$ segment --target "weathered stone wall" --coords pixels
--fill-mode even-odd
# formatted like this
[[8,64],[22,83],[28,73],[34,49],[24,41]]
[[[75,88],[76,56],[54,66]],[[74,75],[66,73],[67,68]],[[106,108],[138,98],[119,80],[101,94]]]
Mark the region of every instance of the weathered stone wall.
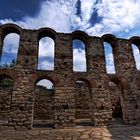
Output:
[[[89,97],[90,119],[95,126],[107,125],[109,120],[112,118],[112,111],[110,97],[110,93],[108,83],[112,81],[120,88],[121,94],[121,103],[124,123],[129,124],[135,124],[139,123],[139,119],[140,109],[140,100],[139,95],[140,91],[138,83],[139,79],[139,73],[136,68],[131,46],[132,43],[137,45],[139,48],[140,44],[140,37],[134,37],[128,40],[124,39],[120,39],[108,34],[101,37],[95,37],[89,36],[85,33],[81,31],[75,31],[75,32],[66,34],[62,33],[58,33],[53,30],[49,28],[42,28],[38,30],[29,30],[23,29],[16,25],[12,24],[0,25],[0,54],[2,53],[3,43],[4,38],[7,34],[12,33],[16,33],[20,35],[20,40],[16,66],[15,68],[5,69],[0,69],[0,76],[6,75],[10,77],[14,82],[11,101],[10,116],[7,126],[17,129],[31,129],[33,122],[35,90],[35,85],[38,80],[46,78],[50,80],[54,83],[55,88],[54,93],[54,127],[59,128],[70,127],[75,126],[75,82],[79,80],[86,82],[89,86],[90,93]],[[54,40],[55,46],[55,58],[54,71],[45,71],[37,70],[39,40],[46,36],[50,37]],[[73,57],[72,42],[74,39],[78,39],[82,40],[85,44],[86,49],[87,67],[87,72],[73,72]],[[111,44],[113,51],[114,58],[116,70],[116,74],[113,78],[109,76],[106,72],[105,63],[105,55],[104,51],[103,42],[107,42]]]
[[3,128],[7,128],[9,126],[9,122],[8,124],[10,117],[11,113],[10,115],[11,102],[12,92],[12,88],[8,88],[4,89],[6,88],[1,89],[0,87],[0,128],[3,127]]

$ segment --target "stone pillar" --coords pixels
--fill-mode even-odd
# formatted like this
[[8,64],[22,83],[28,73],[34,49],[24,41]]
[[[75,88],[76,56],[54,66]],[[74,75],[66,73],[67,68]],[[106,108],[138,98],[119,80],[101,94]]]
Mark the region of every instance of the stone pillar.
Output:
[[70,127],[74,126],[75,114],[75,110],[74,93],[74,89],[72,75],[72,47],[71,43],[70,36],[69,34],[56,34],[58,35],[55,40],[55,70],[54,70],[57,75],[58,79],[59,79],[59,83],[55,84],[55,92],[54,97],[55,95],[54,108],[54,112],[55,116],[54,118],[55,128],[59,128]]
[[128,40],[120,39],[118,39],[117,44],[117,45],[115,48],[115,56],[114,56],[116,68],[117,76],[118,74],[120,78],[122,83],[121,84],[122,89],[121,90],[121,94],[123,118],[125,124],[136,124],[136,114],[137,96],[137,87],[135,73],[136,72],[134,59],[132,54],[132,50],[130,45],[131,45]]
[[[98,72],[100,76],[101,73],[106,74],[105,59],[104,50],[102,45],[102,41],[101,43],[100,38],[96,37],[90,37],[89,42],[89,47],[87,49],[87,54],[88,64],[87,64],[89,71],[87,72],[92,73],[96,73]],[[97,71],[98,70],[100,71]]]
[[[91,38],[89,42],[90,42],[90,48],[88,54],[88,55],[91,60],[89,61],[90,63],[89,76],[96,82],[96,86],[94,85],[92,85],[91,91],[92,101],[93,110],[91,118],[95,125],[99,126],[102,125],[106,125],[111,117],[112,113],[111,108],[111,104],[109,95],[109,91],[107,83],[108,79],[108,77],[106,73],[105,62],[104,50],[101,42],[99,38]],[[94,82],[92,83],[94,84]]]
[[19,46],[20,45],[18,53],[17,62],[16,70],[17,69],[21,69],[36,70],[37,64],[38,50],[37,52],[38,48],[38,40],[36,36],[36,32],[34,31],[27,30],[23,30],[20,37],[20,42]]
[[[17,61],[16,69],[17,75],[16,74],[17,78],[15,79],[14,80],[14,87],[12,96],[11,113],[11,118],[12,118],[9,124],[10,126],[14,126],[16,130],[17,129],[27,129],[25,128],[31,129],[32,125],[33,117],[33,105],[34,87],[34,82],[31,83],[31,77],[34,77],[31,75],[33,75],[35,70],[35,66],[37,63],[37,44],[35,32],[28,30],[23,30],[20,37],[20,43]],[[35,80],[33,79],[32,79],[33,82]]]

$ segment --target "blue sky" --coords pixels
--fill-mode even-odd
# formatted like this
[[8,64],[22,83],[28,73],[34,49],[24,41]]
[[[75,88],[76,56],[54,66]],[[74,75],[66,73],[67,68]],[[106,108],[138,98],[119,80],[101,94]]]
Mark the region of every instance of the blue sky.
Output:
[[[42,27],[49,27],[59,32],[71,32],[77,30],[81,30],[92,36],[101,36],[104,34],[109,33],[121,38],[129,38],[132,36],[140,36],[140,23],[139,25],[140,17],[140,0],[5,0],[0,2],[0,24],[10,23],[14,23],[19,25],[24,28],[31,29],[38,29]],[[78,47],[75,50],[76,60],[81,60],[79,68],[81,69],[82,65],[85,60],[81,59],[83,52],[78,49],[82,49]],[[111,53],[107,50],[107,60],[109,67],[109,71],[112,72],[114,71],[111,63],[113,60]],[[134,46],[135,56],[139,62],[139,53]],[[49,54],[54,54],[51,50]],[[80,54],[76,53],[79,51],[82,53]],[[83,65],[83,70],[85,69]]]
[[11,0],[13,1],[9,0],[4,0],[0,2],[0,19],[11,19],[15,21],[18,20],[22,20],[23,17],[28,16],[32,16],[30,17],[36,16],[36,15],[39,11],[41,7],[41,1],[44,1],[42,0]]

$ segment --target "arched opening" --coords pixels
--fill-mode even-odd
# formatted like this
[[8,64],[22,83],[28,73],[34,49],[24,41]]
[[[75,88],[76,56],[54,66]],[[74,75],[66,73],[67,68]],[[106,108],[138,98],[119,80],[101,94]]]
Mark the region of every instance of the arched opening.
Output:
[[41,79],[43,80],[38,81],[35,86],[35,90],[34,103],[34,114],[33,118],[34,118],[33,126],[36,127],[53,127],[54,108],[54,103],[53,105],[54,97],[54,85],[50,80],[46,79]]
[[20,36],[16,33],[11,33],[7,34],[4,38],[3,42],[3,46],[0,62],[0,67],[2,68],[15,67],[18,53],[19,44]]
[[[13,85],[13,81],[9,76],[5,75],[1,75],[0,78],[0,121],[3,123],[7,121],[8,121],[10,115],[11,103],[12,97]],[[4,120],[6,121],[3,121]]]
[[138,48],[135,44],[132,44],[133,55],[135,62],[137,71],[138,70],[140,70],[140,60],[139,62],[140,58],[140,52]]
[[121,97],[122,95],[120,87],[118,85],[111,81],[112,82],[109,82],[110,99],[111,103],[112,113],[112,117],[111,124],[122,124],[123,122],[122,106],[122,97]]
[[78,39],[74,39],[73,42],[73,70],[77,72],[86,72],[87,71],[87,67],[86,52],[86,47],[83,41],[82,41]]
[[111,47],[110,43],[104,42],[104,49],[105,55],[106,69],[107,73],[111,73],[112,74],[116,73],[114,61],[113,53],[112,46]]
[[91,125],[90,114],[91,111],[90,106],[90,87],[86,82],[82,80],[78,80],[77,82],[76,80],[75,96],[75,113],[76,125],[81,125],[86,126]]
[[39,42],[38,58],[38,62],[37,69],[40,70],[54,70],[54,40],[52,38],[48,37],[44,37],[40,39]]

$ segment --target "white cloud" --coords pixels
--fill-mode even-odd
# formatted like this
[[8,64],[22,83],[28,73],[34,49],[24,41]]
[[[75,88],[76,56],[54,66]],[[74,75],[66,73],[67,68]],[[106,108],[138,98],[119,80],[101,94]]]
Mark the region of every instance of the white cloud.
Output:
[[[140,10],[140,1],[136,0],[137,1],[131,0],[111,0],[113,1],[107,0],[102,0],[102,2],[96,5],[98,15],[103,18],[101,23],[96,23],[100,25],[100,30],[98,30],[99,29],[97,25],[94,26],[96,27],[90,27],[94,30],[89,29],[87,29],[91,31],[89,33],[93,35],[95,34],[100,36],[101,35],[107,33],[114,33],[122,31],[123,32],[127,31],[127,32],[136,26],[138,23],[140,19],[139,8]],[[97,30],[96,29],[97,27]]]
[[[57,1],[55,0],[51,1],[45,0],[47,1],[42,2],[41,9],[37,16],[35,17],[24,17],[22,21],[16,21],[17,24],[24,28],[31,29],[37,29],[43,27],[48,27],[52,28],[57,31],[64,32],[69,32],[70,30],[71,24],[70,20],[71,16],[71,14],[73,11],[73,1],[75,0],[68,0],[70,1],[62,0]],[[14,22],[10,19],[6,19],[4,20],[0,20],[0,23],[3,24],[9,22]]]
[[113,54],[109,52],[106,56],[106,67],[107,73],[115,73],[115,67],[114,63]]
[[73,49],[73,67],[74,71],[86,71],[86,64],[85,51],[79,48],[80,49]]
[[52,89],[54,85],[53,84],[50,80],[44,79],[40,80],[37,84],[38,85],[46,87],[48,89]]
[[16,33],[13,33],[9,34],[5,37],[4,42],[3,51],[7,53],[12,53],[13,54],[17,53],[17,52],[19,45],[19,35],[15,34]]
[[[81,2],[81,20],[76,14],[76,4],[77,0],[53,0],[49,1],[47,0],[43,2],[42,1],[41,9],[37,16],[35,17],[24,17],[23,20],[15,22],[16,23],[25,28],[36,29],[43,27],[50,27],[59,32],[71,32],[71,26],[79,27],[80,30],[84,30],[85,31],[91,35],[98,35],[100,36],[105,33],[112,33],[121,32],[119,31],[127,32],[132,29],[139,23],[140,17],[139,11],[140,7],[140,1],[138,0],[103,0],[99,2],[96,5],[96,0],[80,0]],[[89,21],[91,17],[92,13],[96,10],[97,10],[97,14],[102,18],[101,22],[96,24],[93,26],[90,25]],[[2,24],[9,22],[14,22],[11,19],[1,19],[0,22]],[[95,20],[94,18],[93,21]]]
[[39,42],[39,48],[38,61],[39,59],[38,64],[38,69],[45,70],[54,70],[54,42],[51,38],[47,37],[42,38]]
[[14,33],[12,33],[8,34],[5,38],[3,43],[4,43],[2,50],[2,55],[0,61],[0,65],[7,64],[9,65],[10,64],[12,60],[16,60],[17,55],[19,46],[19,35],[18,35]]
[[38,67],[39,70],[54,70],[54,63],[49,61],[50,60],[45,59],[47,60],[43,60],[39,62]]
[[134,45],[132,45],[133,53],[136,65],[136,67],[139,71],[140,69],[140,52],[136,46]]
[[53,59],[54,55],[54,42],[51,38],[47,37],[43,38],[39,41],[39,56],[42,57],[46,57],[44,56],[48,57],[52,57]]

